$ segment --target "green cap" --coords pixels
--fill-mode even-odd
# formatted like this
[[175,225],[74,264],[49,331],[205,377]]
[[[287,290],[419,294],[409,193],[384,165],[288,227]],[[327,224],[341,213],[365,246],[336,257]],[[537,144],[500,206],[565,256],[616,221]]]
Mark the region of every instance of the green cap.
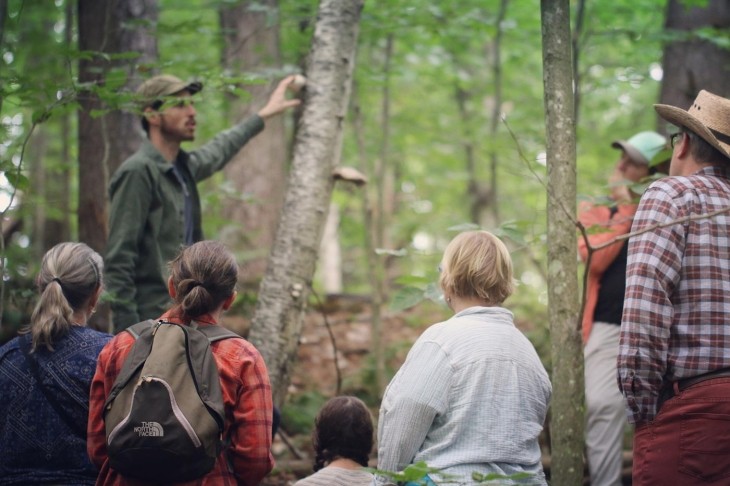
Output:
[[149,106],[159,99],[176,94],[182,91],[187,91],[192,95],[202,90],[203,86],[201,82],[186,82],[172,75],[163,74],[151,78],[142,83],[135,92],[139,95],[141,104],[143,108]]
[[620,140],[612,142],[612,147],[623,149],[629,156],[633,160],[638,163],[649,165],[653,158],[661,151],[666,148],[666,138],[658,133],[651,131],[645,131],[636,134],[626,141]]

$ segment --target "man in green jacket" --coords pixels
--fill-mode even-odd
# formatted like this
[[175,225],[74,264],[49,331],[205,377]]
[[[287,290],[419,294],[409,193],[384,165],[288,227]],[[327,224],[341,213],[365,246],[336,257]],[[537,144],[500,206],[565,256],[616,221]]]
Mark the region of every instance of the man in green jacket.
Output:
[[110,217],[110,233],[105,255],[106,285],[112,296],[113,321],[116,333],[143,319],[159,317],[171,303],[167,287],[167,262],[173,259],[182,247],[202,239],[200,200],[196,184],[222,169],[248,141],[264,129],[265,120],[299,104],[299,99],[286,99],[286,88],[295,80],[292,75],[280,82],[263,108],[256,114],[218,135],[210,142],[191,152],[180,150],[181,142],[194,140],[196,125],[195,110],[192,96],[203,88],[200,82],[185,82],[171,75],[158,75],[144,82],[137,90],[143,109],[142,125],[147,135],[140,149],[122,164],[112,177],[109,189],[111,202]]

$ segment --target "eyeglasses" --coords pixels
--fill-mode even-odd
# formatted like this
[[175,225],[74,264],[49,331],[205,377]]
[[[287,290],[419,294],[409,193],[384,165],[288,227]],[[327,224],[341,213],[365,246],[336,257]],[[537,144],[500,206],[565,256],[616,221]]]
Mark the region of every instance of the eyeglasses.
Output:
[[676,144],[677,144],[679,139],[681,139],[681,138],[683,134],[682,132],[676,132],[678,133],[671,134],[669,138],[671,148],[674,149]]

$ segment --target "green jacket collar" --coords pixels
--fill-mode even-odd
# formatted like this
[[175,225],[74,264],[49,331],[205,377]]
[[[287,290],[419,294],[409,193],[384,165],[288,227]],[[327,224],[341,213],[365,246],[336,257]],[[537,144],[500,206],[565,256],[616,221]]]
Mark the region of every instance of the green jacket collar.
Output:
[[[161,154],[158,149],[154,146],[148,138],[145,138],[140,148],[140,151],[144,156],[149,158],[162,174],[166,173],[172,170],[173,164],[169,163]],[[189,155],[184,150],[180,149],[177,158],[178,161],[187,162]]]

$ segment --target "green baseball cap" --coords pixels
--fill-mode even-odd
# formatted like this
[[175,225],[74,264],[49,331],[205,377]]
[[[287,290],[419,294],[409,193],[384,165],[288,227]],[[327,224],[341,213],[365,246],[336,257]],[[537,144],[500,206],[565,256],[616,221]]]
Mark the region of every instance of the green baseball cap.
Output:
[[191,95],[201,91],[203,87],[202,83],[196,81],[188,82],[182,80],[172,75],[162,74],[151,78],[142,83],[136,91],[139,96],[142,108],[149,106],[159,99],[176,94],[182,91],[188,91]]
[[623,149],[629,156],[633,160],[638,163],[649,165],[653,158],[666,147],[667,143],[665,137],[656,132],[650,131],[644,131],[636,134],[627,140],[617,140],[612,143],[612,147]]

